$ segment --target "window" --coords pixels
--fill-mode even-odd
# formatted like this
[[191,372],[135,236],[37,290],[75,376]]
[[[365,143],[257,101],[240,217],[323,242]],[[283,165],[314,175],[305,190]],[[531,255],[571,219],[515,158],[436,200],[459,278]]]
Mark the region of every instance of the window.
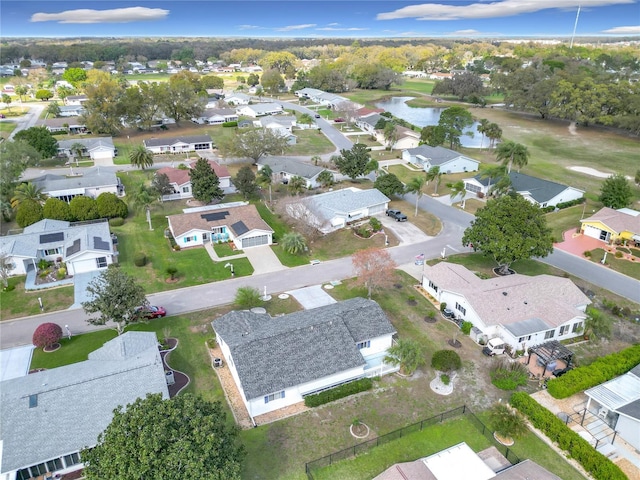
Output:
[[429,287],[433,289],[436,293],[438,290],[438,286],[436,285],[431,281],[429,281]]
[[61,458],[57,458],[46,462],[47,469],[49,472],[53,472],[57,470],[59,470],[63,468]]
[[358,349],[369,348],[370,346],[370,341],[362,341],[364,342],[360,342],[356,345]]
[[47,256],[57,255],[61,254],[62,250],[62,249],[58,247],[58,248],[44,250],[44,255]]
[[212,233],[219,234],[224,234],[225,232],[225,227],[223,226],[219,227],[211,227]]
[[572,333],[575,333],[579,331],[582,327],[582,322],[578,322],[573,324]]
[[555,334],[555,330],[550,330],[546,332],[545,333],[545,339],[548,339],[553,338]]
[[184,193],[188,193],[190,192],[190,188],[189,186],[186,186],[182,187],[182,192]]
[[470,192],[476,193],[481,191],[481,187],[470,183],[465,183],[465,189]]
[[457,302],[456,301],[455,309],[459,311],[464,315],[466,315],[466,309],[463,307]]
[[97,268],[103,268],[107,267],[107,261],[106,257],[97,257],[96,260]]
[[189,236],[184,238],[184,243],[187,243],[198,240],[197,239],[197,236]]
[[531,335],[527,335],[529,336],[524,336],[519,338],[518,341],[518,343],[524,343],[522,342],[531,340]]
[[284,390],[282,391],[268,395],[264,397],[265,403],[266,404],[270,402],[278,399],[285,398],[285,392]]
[[77,464],[80,463],[80,458],[78,453],[72,453],[74,454],[67,455],[63,457],[64,463],[66,468]]
[[569,328],[571,328],[567,325],[563,325],[562,327],[561,325],[559,332],[559,336],[561,336],[569,332]]

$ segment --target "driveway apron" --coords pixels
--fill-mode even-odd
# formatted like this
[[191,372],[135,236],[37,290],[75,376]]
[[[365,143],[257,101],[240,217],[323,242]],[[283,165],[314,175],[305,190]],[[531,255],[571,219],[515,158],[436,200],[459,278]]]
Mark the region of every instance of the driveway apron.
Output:
[[2,350],[0,350],[0,381],[8,380],[14,378],[25,376],[28,374],[33,351],[33,345],[24,346]]
[[285,292],[294,297],[300,304],[306,310],[336,303],[336,300],[328,294],[326,292],[321,285],[312,286]]
[[282,265],[270,246],[260,246],[256,247],[247,248],[243,250],[254,269],[253,275],[257,275],[286,269],[286,267]]
[[74,309],[81,308],[81,303],[90,300],[89,296],[86,289],[88,285],[92,280],[100,275],[101,271],[94,271],[90,272],[87,272],[74,275],[74,304],[69,308]]

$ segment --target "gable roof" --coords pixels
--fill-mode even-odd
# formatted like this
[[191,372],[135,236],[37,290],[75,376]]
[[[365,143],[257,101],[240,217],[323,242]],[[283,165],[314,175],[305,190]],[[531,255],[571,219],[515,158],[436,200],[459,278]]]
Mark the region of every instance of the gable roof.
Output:
[[[214,171],[219,178],[230,178],[230,174],[226,166],[221,165],[217,162],[213,160],[208,160],[209,165]],[[190,169],[194,168],[197,161],[198,160],[187,163],[187,167]]]
[[[0,471],[4,473],[32,465],[95,445],[99,434],[106,429],[113,417],[113,411],[117,406],[129,404],[149,393],[161,393],[165,399],[169,397],[164,370],[157,345],[156,333],[151,332],[126,332],[90,354],[88,360],[0,382],[0,417],[2,421]],[[31,395],[38,404],[29,409]],[[119,355],[105,353],[116,350],[123,352]]]
[[58,149],[62,149],[69,150],[77,143],[83,145],[88,152],[96,148],[104,147],[106,148],[115,149],[112,137],[101,137],[89,138],[85,137],[85,138],[76,139],[72,140],[62,140],[58,141]]
[[232,109],[218,108],[208,108],[210,109],[205,109],[201,116],[201,117],[208,118],[216,116],[225,117],[230,117],[232,116],[237,117],[236,111]]
[[[517,172],[512,172],[508,174],[511,181],[512,188],[518,193],[528,192],[533,199],[539,203],[543,203],[547,202],[568,188],[573,188],[565,185],[531,176]],[[484,186],[491,184],[495,184],[498,179],[486,177],[482,178],[482,174],[478,174],[473,178],[478,182]]]
[[617,411],[633,418],[640,420],[640,364],[627,373],[585,391],[586,395],[595,400],[601,405],[610,410]]
[[386,119],[386,118],[377,113],[370,113],[370,114],[358,118],[358,121],[362,123],[370,125],[374,129],[380,119]]
[[256,113],[266,113],[274,111],[282,111],[283,107],[279,104],[274,102],[270,102],[268,103],[262,103],[244,106],[243,108],[247,108],[251,110]]
[[229,347],[244,393],[248,400],[350,369],[364,366],[366,362],[356,346],[358,342],[392,334],[396,331],[377,302],[360,298],[354,299],[273,318],[265,314],[257,314],[247,311],[233,311],[213,321],[212,326],[216,332]]
[[470,161],[481,163],[458,152],[440,146],[434,147],[427,145],[421,145],[415,148],[407,149],[407,150],[411,156],[421,156],[429,160],[429,163],[434,166],[439,166],[455,159],[462,157]]
[[52,192],[64,190],[84,189],[89,188],[115,186],[119,185],[120,181],[115,173],[109,170],[99,167],[94,167],[84,170],[84,174],[71,176],[48,174],[32,179],[31,182],[45,192]]
[[169,224],[174,236],[180,236],[193,230],[198,230],[211,231],[212,227],[225,226],[230,228],[236,236],[242,235],[248,231],[257,229],[269,232],[274,232],[260,216],[254,205],[231,206],[227,205],[220,208],[215,207],[202,211],[171,215],[167,217]]
[[312,211],[326,220],[333,218],[336,214],[345,214],[364,208],[389,202],[391,200],[376,189],[361,190],[354,187],[350,187],[321,194],[306,198],[302,202]]
[[529,276],[517,274],[487,279],[481,279],[464,266],[445,262],[440,262],[432,266],[424,265],[424,276],[438,286],[439,290],[445,290],[463,295],[474,310],[486,325],[502,325],[516,337],[554,328],[578,316],[585,318],[585,313],[577,308],[592,303],[570,279],[547,275]]
[[286,157],[275,157],[269,156],[267,157],[262,157],[258,162],[259,165],[268,165],[274,174],[277,174],[282,172],[302,177],[310,180],[326,169],[313,165]]
[[615,210],[608,207],[604,207],[590,217],[582,220],[582,222],[593,222],[597,221],[602,223],[617,233],[628,231],[636,234],[640,234],[640,214],[634,215],[632,210],[628,213],[628,209]]
[[276,116],[268,116],[262,117],[255,121],[259,122],[262,127],[266,127],[270,125],[276,124],[280,127],[284,127],[289,128],[293,126],[296,122],[296,117],[291,115],[280,115]]
[[196,135],[192,136],[185,136],[173,137],[157,138],[147,139],[143,140],[143,144],[147,147],[169,146],[174,145],[180,143],[192,144],[201,143],[212,143],[212,138],[208,135]]

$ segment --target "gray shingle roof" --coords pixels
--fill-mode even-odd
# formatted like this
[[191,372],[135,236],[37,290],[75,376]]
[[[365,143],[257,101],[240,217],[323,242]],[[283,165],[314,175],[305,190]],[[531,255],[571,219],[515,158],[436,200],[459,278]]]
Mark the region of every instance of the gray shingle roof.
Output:
[[426,145],[422,145],[414,148],[406,150],[413,156],[421,155],[422,156],[429,159],[430,164],[436,166],[442,165],[442,164],[459,157],[463,157],[463,155],[458,152],[440,146],[434,147]]
[[170,146],[179,143],[191,144],[202,143],[209,143],[213,141],[209,135],[195,135],[193,136],[184,136],[168,138],[157,138],[147,139],[143,141],[144,145],[148,147]]
[[115,149],[112,137],[97,137],[93,138],[84,138],[69,140],[64,140],[58,141],[58,149],[63,149],[68,150],[72,148],[74,144],[78,143],[83,145],[88,151],[93,149],[97,147],[105,147]]
[[273,173],[277,174],[283,172],[287,173],[291,175],[296,175],[309,180],[325,170],[324,168],[313,165],[285,157],[262,157],[257,164],[262,165],[268,165],[271,169]]
[[256,398],[349,369],[364,366],[365,362],[355,343],[396,332],[377,302],[360,298],[355,298],[343,302],[273,318],[264,314],[257,314],[247,311],[232,311],[211,323],[215,331],[229,347],[241,383],[247,399]]
[[[565,190],[570,187],[565,185],[531,176],[516,172],[511,172],[509,175],[513,189],[517,192],[529,192],[531,196],[536,202],[541,203],[547,202]],[[481,179],[481,175],[477,175],[473,178],[485,186],[496,183],[497,179],[493,179],[486,177]]]
[[[89,355],[90,360],[0,382],[0,408],[2,449],[1,472],[12,471],[78,451],[84,447],[95,445],[98,436],[109,424],[113,416],[113,410],[120,405],[126,405],[149,393],[161,393],[165,399],[169,396],[162,362],[158,351],[156,334],[152,332],[127,332]],[[108,351],[117,349],[119,344],[134,344],[138,347],[132,355],[100,355],[103,349]],[[30,395],[37,395],[37,406],[29,409],[29,399]]]
[[82,189],[98,187],[103,187],[116,186],[121,183],[115,173],[99,167],[94,167],[85,171],[83,175],[75,176],[69,176],[48,174],[35,178],[30,181],[46,192],[53,192],[65,190]]
[[363,123],[370,125],[374,129],[380,119],[386,118],[377,113],[373,113],[363,117],[360,117],[358,120]]
[[356,188],[346,188],[317,195],[308,198],[303,201],[311,211],[322,218],[328,220],[339,214],[345,215],[351,212],[359,210],[366,207],[370,207],[388,202],[389,198],[376,189],[360,190]]

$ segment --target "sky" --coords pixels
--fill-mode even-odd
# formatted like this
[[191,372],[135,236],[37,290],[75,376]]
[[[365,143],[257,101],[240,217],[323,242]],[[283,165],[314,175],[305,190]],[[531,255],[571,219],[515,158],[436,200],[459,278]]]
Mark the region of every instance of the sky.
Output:
[[576,36],[640,36],[640,0],[449,0],[408,2],[401,0],[198,0],[156,0],[58,1],[2,0],[0,4],[0,37],[228,37],[283,38],[343,37],[352,38],[382,37],[389,38],[440,37],[493,38],[497,37],[540,38],[571,36],[577,19]]

